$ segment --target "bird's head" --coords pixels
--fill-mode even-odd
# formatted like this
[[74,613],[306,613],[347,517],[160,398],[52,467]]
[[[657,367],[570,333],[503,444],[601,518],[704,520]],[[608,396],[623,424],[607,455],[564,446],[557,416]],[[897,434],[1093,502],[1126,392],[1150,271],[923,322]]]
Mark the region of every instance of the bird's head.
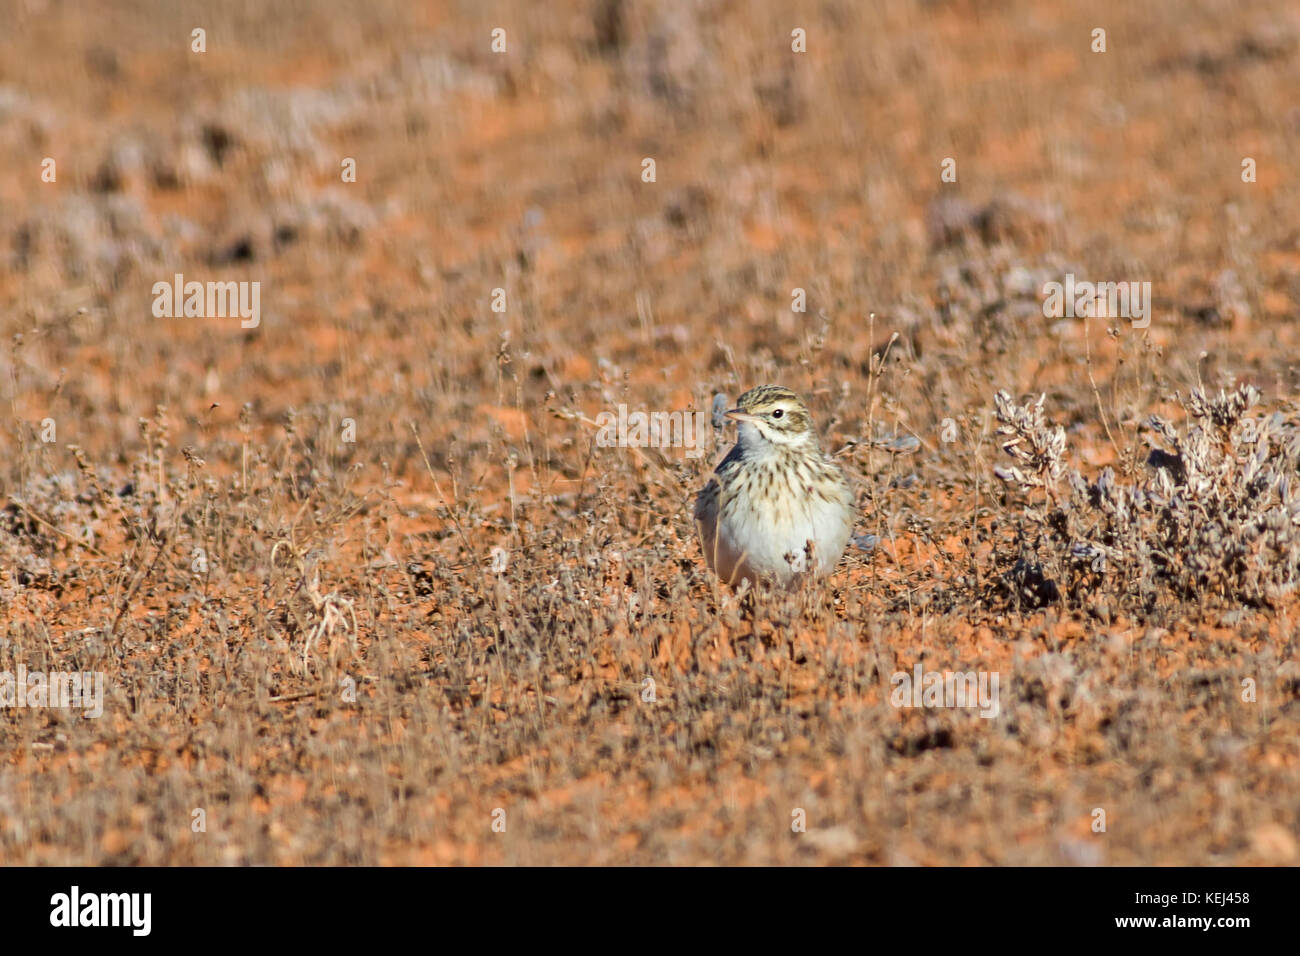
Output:
[[774,385],[762,385],[749,390],[740,396],[737,407],[728,411],[725,416],[740,423],[740,439],[742,443],[758,438],[779,446],[803,445],[812,442],[815,446],[816,438],[809,412],[795,393],[785,387]]

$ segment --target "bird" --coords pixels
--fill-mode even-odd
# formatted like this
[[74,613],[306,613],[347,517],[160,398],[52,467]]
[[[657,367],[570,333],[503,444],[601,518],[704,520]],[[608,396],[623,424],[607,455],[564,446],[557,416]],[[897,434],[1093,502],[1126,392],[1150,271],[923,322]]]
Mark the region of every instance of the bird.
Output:
[[748,580],[752,586],[763,580],[789,587],[809,578],[824,578],[834,570],[850,538],[855,515],[853,491],[840,466],[822,452],[809,411],[794,392],[782,386],[769,384],[753,388],[740,396],[737,407],[725,412],[725,418],[738,422],[738,440],[716,468],[710,480],[695,498],[694,517],[706,564],[726,583],[735,587]]

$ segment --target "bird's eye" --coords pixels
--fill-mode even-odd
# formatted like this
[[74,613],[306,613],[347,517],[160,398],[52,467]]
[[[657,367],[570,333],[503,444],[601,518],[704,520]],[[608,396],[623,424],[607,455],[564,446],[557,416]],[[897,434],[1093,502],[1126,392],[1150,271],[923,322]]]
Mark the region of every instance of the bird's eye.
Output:
[[772,416],[774,419],[778,419],[782,418],[784,413],[782,409],[778,408],[772,412]]

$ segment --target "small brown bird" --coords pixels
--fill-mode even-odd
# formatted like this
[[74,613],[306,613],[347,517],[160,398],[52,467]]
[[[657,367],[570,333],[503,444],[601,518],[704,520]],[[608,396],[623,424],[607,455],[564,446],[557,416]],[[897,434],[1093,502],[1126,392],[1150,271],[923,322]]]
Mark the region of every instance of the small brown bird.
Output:
[[769,579],[786,586],[809,574],[818,579],[832,573],[850,538],[854,517],[854,498],[848,482],[839,466],[821,451],[809,412],[793,391],[780,386],[763,385],[746,392],[725,416],[739,423],[739,439],[716,469],[714,476],[696,498],[694,515],[706,562],[725,582],[735,585],[745,580]]

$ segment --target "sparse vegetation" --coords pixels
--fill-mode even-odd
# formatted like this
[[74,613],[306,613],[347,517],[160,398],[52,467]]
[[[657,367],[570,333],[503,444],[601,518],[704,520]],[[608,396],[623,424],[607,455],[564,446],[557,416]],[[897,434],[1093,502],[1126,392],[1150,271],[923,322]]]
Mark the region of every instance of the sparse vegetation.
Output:
[[[1055,579],[1066,582],[1067,593],[1100,592],[1153,612],[1162,594],[1188,601],[1216,600],[1223,605],[1284,606],[1294,593],[1300,568],[1300,434],[1294,415],[1249,416],[1261,395],[1249,385],[1210,397],[1198,386],[1181,402],[1190,422],[1182,432],[1164,418],[1152,416],[1146,424],[1154,444],[1146,461],[1150,477],[1130,484],[1119,482],[1109,466],[1092,482],[1065,467],[1065,431],[1045,426],[1042,400],[1018,407],[1004,391],[996,396],[999,432],[1008,438],[1002,447],[1023,466],[994,469],[999,480],[1025,488],[1042,487],[1048,501],[1023,512],[1050,554],[1053,579],[1042,578],[1041,564],[1032,564],[1041,587],[1059,594]],[[1022,557],[1011,579],[1023,580],[1027,569]]]
[[[1097,864],[1296,863],[1300,780],[1296,411],[1300,195],[1284,158],[1294,155],[1298,19],[1282,0],[1241,9],[1159,0],[1047,12],[1034,3],[825,2],[792,14],[787,4],[600,2],[438,4],[353,0],[305,6],[132,1],[19,10],[0,36],[0,622],[0,669],[102,671],[103,716],[49,707],[0,707],[0,858],[28,864],[650,863]],[[592,425],[606,409],[698,410],[766,381],[797,390],[856,489],[858,538],[825,588],[737,598],[704,569],[689,509],[731,434],[708,434],[706,454],[597,446]],[[1064,274],[1153,283],[1151,328],[1092,317],[1044,317],[1042,287]],[[153,316],[149,290],[174,276],[262,283],[262,322]],[[916,668],[1000,674],[1000,712],[890,705],[892,676]],[[201,11],[209,51],[190,53],[187,37]],[[1110,52],[1088,50],[1096,23],[1107,24]],[[490,30],[505,25],[510,52],[491,53]],[[1240,181],[1245,155],[1258,159],[1258,182]],[[57,159],[57,182],[40,182],[42,158]]]

